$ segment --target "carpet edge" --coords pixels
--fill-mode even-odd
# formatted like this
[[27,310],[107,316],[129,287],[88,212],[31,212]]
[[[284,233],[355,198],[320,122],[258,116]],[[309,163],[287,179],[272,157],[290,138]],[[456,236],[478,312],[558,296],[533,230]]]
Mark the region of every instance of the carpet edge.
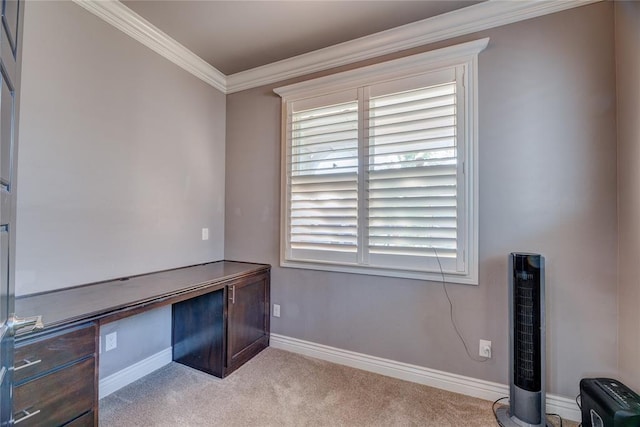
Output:
[[[351,367],[387,376],[490,401],[509,395],[509,389],[507,385],[437,370],[337,348],[278,334],[270,333],[270,343],[271,347]],[[546,393],[546,413],[558,413],[563,418],[573,421],[581,421],[581,413],[575,401],[572,398]]]

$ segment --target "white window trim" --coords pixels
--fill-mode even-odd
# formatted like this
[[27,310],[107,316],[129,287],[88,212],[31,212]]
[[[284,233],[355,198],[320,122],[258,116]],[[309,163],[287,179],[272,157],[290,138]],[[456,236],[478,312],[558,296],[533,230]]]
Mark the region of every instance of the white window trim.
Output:
[[[282,97],[281,159],[281,219],[280,266],[307,269],[437,281],[445,280],[445,282],[478,285],[478,113],[477,89],[478,85],[478,54],[486,48],[490,38],[485,38],[473,41],[331,75],[274,89],[274,92]],[[444,272],[446,273],[390,269],[346,264],[323,262],[315,260],[291,260],[286,258],[287,238],[287,192],[286,161],[287,127],[286,122],[289,102],[387,81],[435,71],[452,66],[463,66],[465,70],[463,79],[466,101],[464,105],[465,128],[464,139],[464,161],[465,198],[467,217],[464,225],[466,240],[464,248],[467,268],[464,273]]]

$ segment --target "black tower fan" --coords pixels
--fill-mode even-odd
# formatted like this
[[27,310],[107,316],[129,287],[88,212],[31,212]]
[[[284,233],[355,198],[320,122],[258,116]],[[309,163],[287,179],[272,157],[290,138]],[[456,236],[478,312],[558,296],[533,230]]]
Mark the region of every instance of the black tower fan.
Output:
[[545,411],[545,302],[544,257],[538,254],[524,253],[511,253],[509,257],[509,332],[510,342],[509,363],[510,397],[509,406],[499,408],[496,415],[500,424],[506,427],[547,427]]

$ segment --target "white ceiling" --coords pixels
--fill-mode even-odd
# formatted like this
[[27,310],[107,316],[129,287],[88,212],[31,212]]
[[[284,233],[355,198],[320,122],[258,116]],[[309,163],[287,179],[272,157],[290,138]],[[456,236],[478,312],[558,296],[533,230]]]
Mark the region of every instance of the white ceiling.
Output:
[[481,1],[436,0],[409,1],[402,0],[388,1],[338,1],[334,0],[316,1],[307,0],[289,1],[244,1],[134,0],[122,2],[127,6],[226,75],[232,74],[409,23],[472,5]]

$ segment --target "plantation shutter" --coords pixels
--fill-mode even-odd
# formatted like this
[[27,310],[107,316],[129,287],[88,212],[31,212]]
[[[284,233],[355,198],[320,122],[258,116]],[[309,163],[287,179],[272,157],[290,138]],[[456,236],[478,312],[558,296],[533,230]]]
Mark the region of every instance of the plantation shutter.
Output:
[[378,266],[399,267],[418,270],[426,268],[455,271],[458,265],[457,258],[462,252],[459,244],[458,219],[458,173],[459,167],[457,147],[458,127],[458,96],[455,68],[444,72],[373,86],[369,90],[369,110],[366,137],[368,185],[367,199],[368,211],[368,263]]
[[354,263],[357,257],[358,185],[358,105],[356,90],[335,95],[292,103],[288,123],[290,140],[287,164],[289,179],[289,253],[295,258],[337,262]]
[[478,55],[490,41],[486,38],[295,83],[274,89],[282,98],[282,164],[281,242],[280,265],[286,267],[474,284],[478,284],[478,125],[477,104]]

